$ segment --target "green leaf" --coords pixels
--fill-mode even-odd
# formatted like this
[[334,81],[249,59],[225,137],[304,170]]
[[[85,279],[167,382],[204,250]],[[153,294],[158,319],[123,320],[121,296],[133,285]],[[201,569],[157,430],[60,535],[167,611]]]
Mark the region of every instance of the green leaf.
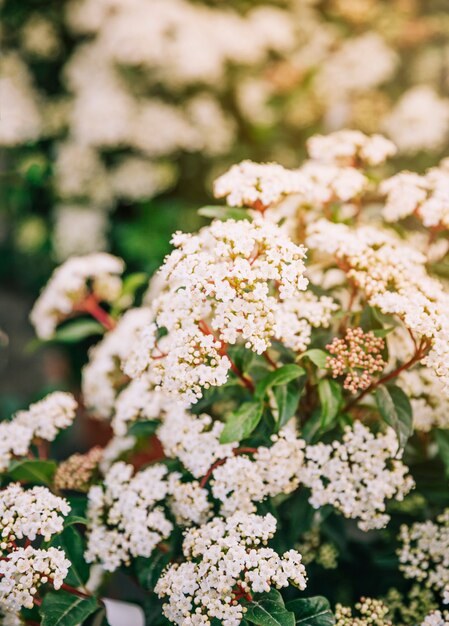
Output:
[[48,485],[51,484],[57,466],[55,462],[50,460],[35,460],[25,459],[11,462],[8,471],[9,476],[14,480],[27,483]]
[[282,428],[296,413],[301,395],[303,391],[305,383],[305,377],[301,385],[299,387],[296,382],[293,381],[286,385],[275,387],[274,393],[276,404],[278,411],[277,422],[278,428]]
[[328,600],[321,596],[316,596],[314,597],[294,600],[287,603],[286,608],[294,613],[295,617],[295,624],[301,624],[304,626],[331,626],[335,624],[335,619]]
[[128,430],[128,434],[137,437],[148,437],[154,434],[161,422],[157,420],[148,420],[146,421],[138,421],[131,425]]
[[263,398],[267,390],[273,387],[287,384],[299,377],[306,375],[306,371],[301,367],[295,364],[287,364],[270,373],[266,376],[257,384],[256,393],[256,398]]
[[244,439],[250,435],[257,426],[262,416],[263,410],[263,404],[260,402],[245,402],[237,410],[230,414],[220,437],[220,443],[228,443]]
[[135,561],[135,565],[137,576],[139,582],[145,590],[152,591],[161,575],[162,571],[169,563],[173,556],[174,555],[170,552],[155,551],[152,555],[150,559],[138,557]]
[[259,626],[295,626],[295,619],[294,614],[285,607],[281,594],[276,590],[272,589],[269,593],[263,594],[259,594],[253,598],[251,602],[245,603],[247,611],[244,615],[245,619],[250,622]]
[[65,518],[64,523],[64,527],[66,528],[73,525],[87,525],[88,521],[86,517],[84,517],[77,515],[70,515]]
[[446,472],[446,476],[449,476],[449,430],[435,429],[433,432],[438,448],[438,451],[441,458],[445,467]]
[[147,274],[143,272],[139,272],[128,275],[124,280],[122,287],[122,291],[121,296],[134,296],[135,292],[141,287],[148,284],[149,278]]
[[198,214],[203,217],[214,219],[225,220],[231,219],[238,220],[247,220],[251,221],[251,217],[247,210],[243,208],[239,208],[223,206],[206,206],[198,209]]
[[307,358],[319,368],[324,369],[326,368],[326,363],[328,355],[325,351],[318,349],[310,349],[300,355],[299,359]]
[[72,526],[70,526],[64,529],[62,533],[53,537],[50,543],[51,546],[62,549],[71,563],[68,575],[65,580],[66,583],[76,588],[83,587],[87,581],[89,576],[89,567],[86,562],[84,556],[85,548],[83,540],[79,532]]
[[44,597],[40,611],[42,619],[41,626],[77,626],[82,623],[92,614],[100,608],[97,600],[93,597],[88,599],[80,598],[63,591],[57,592],[50,592]]
[[343,403],[342,392],[340,385],[336,381],[328,379],[319,380],[318,389],[321,407],[321,427],[327,429],[332,427],[336,420]]
[[94,320],[86,319],[78,319],[71,322],[58,329],[53,336],[51,340],[66,343],[75,343],[91,336],[104,334],[104,328],[100,323]]
[[408,397],[400,387],[393,385],[385,386],[381,385],[376,389],[375,396],[376,402],[380,413],[386,423],[392,427],[396,432],[400,449],[402,449],[413,432],[413,425],[412,408]]

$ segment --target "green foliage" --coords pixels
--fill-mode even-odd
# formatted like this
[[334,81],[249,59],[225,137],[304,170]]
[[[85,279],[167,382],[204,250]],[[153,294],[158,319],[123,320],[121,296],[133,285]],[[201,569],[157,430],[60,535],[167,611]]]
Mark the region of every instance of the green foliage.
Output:
[[56,548],[60,548],[64,551],[66,556],[71,562],[71,566],[65,582],[75,588],[79,588],[84,586],[88,579],[90,569],[85,560],[84,555],[85,548],[83,539],[80,533],[71,525],[64,529],[62,533],[56,536],[51,540],[50,545]]
[[331,609],[329,601],[320,595],[315,597],[298,599],[288,602],[286,606],[288,610],[293,612],[295,616],[295,624],[305,626],[331,626],[335,624],[335,619]]
[[226,423],[220,438],[220,443],[228,443],[241,440],[246,438],[252,433],[259,423],[262,417],[263,411],[263,403],[260,401],[244,402],[236,411],[235,411],[228,416]]
[[51,460],[38,460],[24,459],[20,460],[12,461],[9,466],[8,471],[9,476],[14,480],[26,483],[41,485],[50,485],[57,467],[56,462]]
[[87,599],[81,598],[63,591],[57,592],[49,592],[44,599],[40,611],[42,619],[41,626],[77,626],[82,623],[91,615],[100,609],[97,599],[93,597]]
[[290,611],[286,608],[281,594],[276,589],[272,589],[267,593],[255,595],[251,601],[244,604],[247,609],[245,615],[245,619],[253,624],[260,626],[295,626],[295,618],[294,613]]
[[343,404],[342,388],[336,381],[328,379],[323,379],[319,381],[318,387],[318,391],[321,407],[321,426],[324,432],[325,431],[333,427],[336,421]]
[[376,403],[380,413],[386,423],[394,429],[397,435],[400,448],[402,449],[413,432],[413,423],[412,408],[408,398],[401,388],[395,385],[380,385],[375,392]]

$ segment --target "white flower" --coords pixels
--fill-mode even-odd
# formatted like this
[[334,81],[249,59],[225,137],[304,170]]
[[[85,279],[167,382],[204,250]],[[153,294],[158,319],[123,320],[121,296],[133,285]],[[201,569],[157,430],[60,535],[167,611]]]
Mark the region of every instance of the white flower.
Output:
[[117,297],[121,289],[121,281],[118,275],[122,273],[124,265],[121,259],[105,253],[94,253],[80,257],[72,257],[55,270],[47,285],[38,298],[32,310],[30,318],[39,337],[45,339],[51,338],[58,324],[71,315],[91,291],[99,300],[112,301]]
[[146,308],[137,308],[126,311],[114,329],[105,334],[102,340],[89,350],[89,361],[82,371],[82,387],[84,399],[86,406],[94,411],[97,417],[106,418],[111,416],[113,410],[114,402],[118,392],[126,382],[126,378],[121,370],[121,364],[129,352],[131,346],[137,339],[139,330],[151,322],[151,311]]
[[433,88],[427,85],[418,85],[405,92],[392,111],[383,122],[384,129],[398,147],[401,153],[412,154],[422,150],[438,151],[444,145],[449,129],[449,100],[440,98]]
[[276,529],[276,519],[270,514],[265,516],[251,515],[239,512],[226,519],[216,518],[197,529],[187,531],[183,544],[183,552],[188,561],[169,566],[158,580],[155,590],[159,597],[169,599],[163,606],[164,615],[175,624],[208,624],[212,618],[222,621],[224,626],[237,626],[241,623],[244,613],[238,601],[241,597],[251,597],[251,593],[268,592],[271,587],[280,588],[293,584],[301,589],[306,588],[306,573],[299,553],[292,549],[281,556],[265,545],[273,536]]
[[50,582],[55,590],[59,589],[67,575],[71,564],[62,550],[51,547],[47,549],[37,549],[29,545],[27,548],[19,548],[10,553],[6,559],[0,561],[0,595],[2,599],[2,604],[7,610],[18,611],[23,607],[30,609],[34,603],[34,597],[41,585]]
[[402,525],[399,538],[402,543],[399,554],[400,567],[406,578],[413,579],[433,589],[441,594],[443,603],[449,603],[449,509],[447,509],[437,518],[435,523],[430,520],[416,523],[409,527]]
[[66,428],[72,424],[76,414],[77,403],[71,394],[62,392],[53,392],[40,401],[33,404],[26,410],[17,412],[12,421],[0,423],[0,471],[5,470],[13,456],[25,456],[34,438],[39,438],[48,441],[53,441],[60,430]]
[[325,220],[320,220],[309,227],[307,243],[309,247],[325,255],[331,255],[345,272],[348,278],[355,286],[363,291],[370,305],[379,308],[382,313],[398,316],[417,342],[416,355],[441,378],[445,388],[449,388],[449,297],[441,283],[428,275],[425,265],[426,261],[425,256],[390,233],[368,226],[353,229],[343,224],[333,224]]
[[346,427],[342,442],[336,441],[329,444],[321,443],[307,446],[305,450],[305,462],[300,474],[300,479],[312,492],[310,504],[317,509],[329,503],[339,510],[345,517],[357,519],[359,527],[363,530],[382,528],[387,524],[390,518],[385,512],[385,501],[391,497],[401,501],[414,485],[413,479],[407,474],[408,468],[397,458],[398,446],[396,435],[390,427],[385,434],[374,435],[360,422],[355,422],[352,428]]
[[[227,381],[228,370],[233,366],[226,353],[226,345],[239,343],[259,354],[267,349],[275,332],[276,314],[282,301],[295,298],[307,285],[304,262],[305,248],[290,241],[278,226],[262,220],[253,222],[229,220],[225,222],[215,221],[195,235],[177,233],[172,240],[176,248],[166,259],[159,273],[167,289],[151,303],[156,323],[143,329],[138,343],[125,364],[124,370],[132,379],[149,370],[153,380],[168,392],[182,394],[188,402],[195,402],[202,394],[202,387],[222,385]],[[167,334],[158,340],[158,329],[166,328]]]
[[165,479],[167,469],[162,465],[154,465],[134,474],[133,466],[118,462],[111,466],[106,475],[103,486],[92,486],[88,495],[88,543],[85,555],[87,562],[100,562],[106,571],[114,571],[122,564],[128,564],[132,557],[142,556],[148,558],[159,543],[170,535],[173,525],[166,517],[160,505],[166,498],[169,492],[169,486]]
[[228,205],[233,206],[246,206],[262,211],[282,200],[284,196],[292,194],[304,194],[308,188],[305,178],[299,171],[288,170],[275,163],[266,163],[260,164],[247,160],[231,167],[229,171],[218,178],[214,184],[214,195],[218,198],[225,197]]
[[351,130],[342,130],[326,135],[316,135],[310,138],[307,143],[308,151],[312,159],[327,163],[334,163],[338,165],[350,165],[348,166],[367,165],[375,166],[382,163],[396,152],[396,147],[392,142],[380,135],[376,135],[368,136],[359,131]]
[[7,545],[11,536],[19,540],[24,538],[34,541],[39,534],[45,541],[49,541],[52,535],[62,532],[64,523],[64,516],[68,515],[71,508],[66,500],[54,495],[45,487],[37,486],[27,490],[23,489],[18,483],[13,483],[0,492],[0,531],[2,539],[2,551],[6,549],[5,542]]

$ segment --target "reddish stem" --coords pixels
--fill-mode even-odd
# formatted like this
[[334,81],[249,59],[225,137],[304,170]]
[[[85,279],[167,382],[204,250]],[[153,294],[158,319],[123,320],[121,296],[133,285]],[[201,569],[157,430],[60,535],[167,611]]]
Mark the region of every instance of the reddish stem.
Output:
[[49,443],[43,439],[39,439],[39,440],[36,445],[37,445],[38,457],[41,460],[46,460],[48,459],[49,449]]
[[275,370],[278,369],[278,365],[277,364],[271,357],[268,352],[269,351],[265,351],[263,354],[263,356],[265,359]]
[[74,308],[79,312],[84,312],[89,314],[101,324],[107,330],[112,330],[115,328],[116,324],[115,320],[100,306],[96,297],[92,292],[86,298]]

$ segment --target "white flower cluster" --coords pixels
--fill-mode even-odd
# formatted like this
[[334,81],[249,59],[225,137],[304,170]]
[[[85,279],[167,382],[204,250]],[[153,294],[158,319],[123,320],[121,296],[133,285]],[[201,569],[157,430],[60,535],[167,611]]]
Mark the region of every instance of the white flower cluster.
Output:
[[359,422],[355,422],[352,428],[346,427],[342,442],[337,441],[327,444],[321,442],[306,447],[304,465],[300,475],[301,480],[312,492],[310,502],[313,507],[318,508],[330,503],[346,517],[358,520],[358,526],[365,531],[384,527],[391,518],[385,512],[386,500],[393,498],[400,500],[414,487],[413,479],[407,474],[408,468],[397,458],[398,446],[396,434],[389,428],[385,434],[374,435],[366,426]]
[[393,235],[375,228],[366,226],[353,229],[343,224],[334,224],[326,220],[321,220],[310,226],[307,241],[310,248],[323,254],[331,255],[353,284],[364,292],[369,304],[380,309],[382,313],[398,316],[414,337],[417,343],[421,342],[421,347],[417,347],[417,356],[439,376],[447,387],[449,383],[449,296],[440,282],[428,275],[425,265],[426,260],[425,256]]
[[394,144],[383,136],[375,134],[370,137],[359,131],[351,130],[342,130],[326,135],[316,135],[310,138],[307,143],[307,149],[312,159],[327,163],[331,163],[343,166],[377,166],[396,153],[396,148]]
[[45,487],[36,486],[27,490],[23,489],[18,483],[13,483],[0,492],[0,531],[2,542],[0,546],[3,551],[8,549],[10,541],[20,540],[25,538],[34,541],[38,535],[48,542],[53,535],[62,532],[64,523],[64,516],[68,515],[71,508],[65,499],[54,495]]
[[222,621],[224,626],[238,626],[243,619],[244,610],[237,600],[244,597],[251,598],[251,593],[268,592],[271,587],[281,588],[292,584],[303,590],[306,586],[306,573],[299,553],[292,549],[281,556],[265,545],[274,535],[276,528],[276,519],[270,514],[263,516],[238,512],[226,519],[216,518],[203,526],[187,531],[183,545],[183,552],[188,561],[169,566],[158,580],[155,590],[159,597],[169,599],[163,606],[164,615],[172,622],[179,625],[206,626],[214,618]]
[[9,553],[8,557],[0,561],[0,589],[1,603],[7,610],[17,611],[24,607],[29,609],[33,607],[34,599],[40,585],[50,583],[56,591],[61,587],[71,564],[62,550],[51,547],[47,549],[39,549],[29,546],[25,548],[19,548]]
[[199,416],[195,416],[184,410],[173,410],[167,414],[162,424],[158,429],[157,435],[162,444],[166,456],[178,458],[187,470],[196,478],[202,477],[216,461],[225,459],[232,456],[233,450],[237,447],[238,443],[220,444],[219,439],[224,427],[222,422],[213,420],[210,416],[203,414]]
[[438,610],[431,612],[424,620],[421,624],[421,626],[449,626],[449,612],[445,611],[444,613]]
[[433,371],[426,367],[415,368],[411,371],[406,371],[401,374],[398,380],[401,387],[409,397],[413,411],[413,423],[415,429],[424,432],[429,432],[434,428],[441,428],[445,429],[449,428],[449,399],[444,392],[443,384]]
[[402,172],[384,181],[381,185],[381,190],[386,196],[386,202],[383,212],[385,219],[390,222],[395,222],[414,213],[426,228],[449,228],[449,162],[445,159],[438,167],[430,168],[423,176],[410,172]]
[[165,393],[162,389],[155,387],[149,376],[143,375],[142,377],[131,380],[127,386],[120,393],[117,397],[114,406],[114,413],[111,425],[115,434],[119,436],[124,436],[132,423],[138,421],[164,419],[164,416],[176,412],[184,415],[184,404],[178,399]]
[[173,525],[166,517],[160,505],[168,496],[168,485],[165,479],[167,469],[162,465],[154,465],[134,474],[134,467],[121,462],[112,465],[106,474],[103,485],[92,486],[88,494],[88,544],[85,556],[87,562],[100,562],[106,571],[114,571],[122,564],[128,564],[132,557],[142,556],[148,558],[159,543],[170,535]]
[[0,620],[3,626],[23,626],[23,622],[21,616],[17,611],[13,611],[9,610],[3,606],[0,605]]
[[2,121],[0,125],[0,145],[12,147],[25,142],[35,140],[40,135],[42,128],[42,121],[38,98],[33,86],[31,77],[26,65],[17,54],[3,54],[0,63],[0,90],[2,94]]
[[304,175],[297,170],[288,170],[276,163],[256,163],[246,160],[237,165],[234,165],[214,182],[214,195],[218,198],[225,197],[228,205],[237,207],[246,206],[261,211],[280,202],[285,196],[293,194],[305,194],[308,190],[308,185]]
[[111,302],[118,296],[121,290],[121,280],[119,276],[123,271],[124,265],[121,259],[105,253],[95,253],[80,257],[72,257],[55,270],[49,282],[35,303],[30,317],[39,338],[47,339],[51,338],[58,324],[75,312],[77,308],[89,294],[93,293],[98,300]]
[[344,166],[340,166],[333,163],[325,163],[311,160],[304,163],[300,170],[309,183],[309,192],[304,198],[304,205],[313,208],[320,210],[334,201],[347,202],[356,198],[367,188],[369,182],[366,176],[360,171],[354,167]]
[[447,98],[441,98],[435,90],[429,85],[416,85],[404,93],[391,112],[384,120],[383,125],[385,130],[403,154],[413,155],[422,150],[429,151],[438,151],[443,147],[449,131],[449,102]]
[[151,311],[146,308],[137,308],[126,311],[114,329],[105,334],[104,338],[89,351],[89,362],[82,370],[82,389],[85,403],[88,408],[94,411],[97,417],[106,418],[110,417],[113,410],[115,400],[117,393],[127,380],[120,367],[123,360],[129,352],[130,346],[137,339],[138,333],[144,326],[151,324]]
[[[262,220],[253,222],[228,220],[214,222],[194,235],[177,233],[172,240],[176,248],[166,259],[159,273],[167,289],[152,303],[156,322],[142,331],[139,343],[124,365],[125,372],[134,379],[149,369],[155,383],[160,385],[168,392],[181,393],[188,402],[195,402],[202,394],[202,387],[221,385],[225,383],[232,364],[226,353],[227,344],[243,343],[246,348],[261,354],[268,348],[275,331],[279,302],[292,299],[307,287],[307,280],[304,276],[305,247],[296,245],[275,225]],[[157,329],[166,329],[167,334],[157,342]]]
[[304,458],[304,441],[297,438],[294,428],[287,427],[271,437],[273,444],[269,447],[259,447],[253,455],[253,459],[244,454],[227,458],[225,463],[214,469],[210,484],[213,497],[221,502],[220,513],[224,516],[231,515],[237,511],[252,513],[256,511],[255,503],[280,494],[289,494],[299,486]]
[[40,401],[33,404],[26,410],[17,412],[12,421],[0,423],[0,471],[6,469],[12,457],[26,455],[34,439],[42,439],[48,441],[53,441],[60,430],[69,427],[75,418],[77,403],[71,394],[63,392],[53,392]]
[[212,515],[212,505],[208,499],[208,493],[206,489],[202,488],[197,481],[182,482],[180,473],[174,472],[168,476],[168,481],[170,497],[168,502],[171,510],[175,517],[177,523],[181,526],[201,525],[207,522]]
[[441,594],[443,603],[449,604],[449,509],[446,509],[442,514],[438,516],[435,523],[430,520],[416,523],[409,527],[402,525],[399,537],[402,543],[399,554],[400,567],[406,578],[413,579],[436,591]]
[[294,298],[281,303],[276,318],[275,336],[287,347],[300,352],[305,350],[310,343],[313,328],[328,328],[331,322],[333,313],[339,309],[338,305],[330,296],[317,296],[310,291],[307,291]]

